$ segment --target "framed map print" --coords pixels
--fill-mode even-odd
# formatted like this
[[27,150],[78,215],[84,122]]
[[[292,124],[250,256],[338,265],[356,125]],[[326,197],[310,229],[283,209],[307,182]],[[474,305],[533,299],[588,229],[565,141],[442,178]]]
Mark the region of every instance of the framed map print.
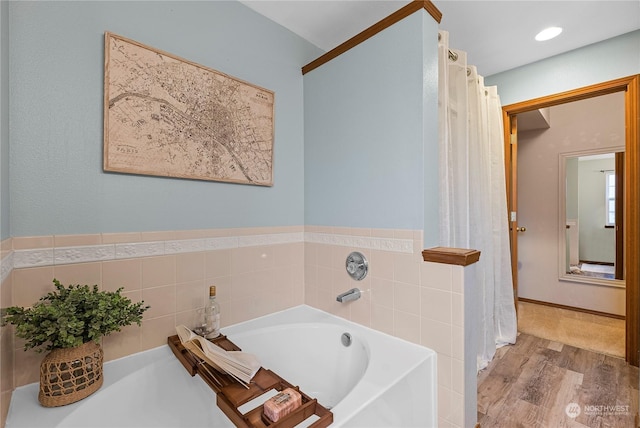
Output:
[[104,124],[104,171],[240,183],[267,186],[273,186],[274,98],[274,92],[232,77],[217,71],[111,33],[105,32]]

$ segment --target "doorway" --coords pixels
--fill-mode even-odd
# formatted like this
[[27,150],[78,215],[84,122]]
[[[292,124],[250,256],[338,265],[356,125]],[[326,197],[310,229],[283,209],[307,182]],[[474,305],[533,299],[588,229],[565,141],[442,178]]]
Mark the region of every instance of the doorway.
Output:
[[625,256],[624,275],[626,285],[625,306],[625,360],[631,364],[638,366],[639,297],[638,288],[639,277],[638,258],[640,254],[640,200],[639,159],[640,149],[639,86],[640,74],[562,93],[502,107],[505,127],[505,157],[507,176],[507,189],[509,216],[511,231],[512,269],[516,306],[518,297],[518,236],[524,226],[518,225],[518,201],[517,182],[518,160],[518,124],[517,115],[545,108],[619,92],[624,93],[624,112],[625,118],[624,153],[624,230],[625,234],[623,248]]

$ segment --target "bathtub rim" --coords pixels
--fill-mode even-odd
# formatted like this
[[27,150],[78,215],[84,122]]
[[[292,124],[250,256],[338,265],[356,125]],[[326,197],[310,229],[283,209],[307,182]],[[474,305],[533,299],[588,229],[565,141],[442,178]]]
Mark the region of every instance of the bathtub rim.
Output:
[[[346,397],[331,410],[334,414],[334,426],[340,426],[346,423],[373,402],[379,398],[388,390],[407,377],[422,364],[427,364],[431,369],[434,379],[429,379],[428,394],[433,398],[430,402],[437,421],[437,364],[436,360],[437,356],[434,350],[351,321],[308,305],[299,305],[268,314],[228,326],[221,329],[223,334],[228,335],[233,341],[233,332],[238,329],[250,327],[259,322],[263,328],[288,323],[283,321],[283,315],[289,317],[289,324],[312,322],[318,322],[347,327],[366,332],[371,335],[380,336],[418,351],[422,355],[413,364],[403,367],[401,374],[391,381],[385,383],[385,389],[361,381]],[[95,393],[113,386],[122,381],[123,377],[136,373],[142,367],[135,367],[127,366],[123,368],[117,363],[134,358],[140,361],[146,361],[159,352],[171,352],[168,345],[164,344],[157,347],[135,353],[108,361],[104,364],[118,368],[115,371],[105,376],[104,386]],[[33,394],[29,389],[37,391],[38,382],[17,387],[13,392],[9,405],[6,422],[8,426],[29,426],[27,425],[9,425],[12,413],[11,408],[15,405],[16,391],[20,390],[17,396],[25,398],[25,394],[33,395],[32,399],[37,408],[37,394]],[[90,400],[91,396],[85,399],[67,406],[46,409],[47,415],[60,423],[69,414],[86,400]],[[358,389],[375,388],[375,392],[368,394],[366,399],[360,401],[357,407],[349,407],[352,402],[347,400]],[[291,317],[296,314],[314,318],[312,321],[297,319],[295,323],[291,322]],[[184,368],[179,366],[185,373]]]
[[[334,422],[331,426],[340,426],[347,422],[408,376],[421,365],[427,364],[434,376],[428,386],[430,395],[433,399],[433,411],[437,418],[437,353],[432,349],[346,319],[317,308],[303,304],[241,322],[221,329],[221,332],[233,340],[233,334],[259,324],[259,330],[284,324],[293,324],[289,318],[298,316],[294,325],[300,323],[326,323],[362,331],[367,336],[380,337],[384,340],[398,343],[406,350],[411,350],[415,354],[421,354],[412,364],[403,366],[399,370],[398,376],[379,384],[369,384],[369,376],[377,367],[379,355],[375,353],[375,349],[370,342],[368,346],[371,353],[369,366],[360,381],[344,399],[331,409],[334,414]],[[367,395],[367,399],[362,399],[362,395],[357,394]],[[371,389],[375,390],[372,394]]]

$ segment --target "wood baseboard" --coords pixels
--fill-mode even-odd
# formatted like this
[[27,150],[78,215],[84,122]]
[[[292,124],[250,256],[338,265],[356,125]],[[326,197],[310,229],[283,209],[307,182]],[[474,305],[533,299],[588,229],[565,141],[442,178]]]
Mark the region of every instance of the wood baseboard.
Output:
[[526,298],[518,297],[518,301],[521,301],[527,303],[531,303],[562,309],[570,310],[601,316],[622,320],[626,319],[625,315],[612,314],[583,308],[575,307],[559,304],[548,302],[540,301]]

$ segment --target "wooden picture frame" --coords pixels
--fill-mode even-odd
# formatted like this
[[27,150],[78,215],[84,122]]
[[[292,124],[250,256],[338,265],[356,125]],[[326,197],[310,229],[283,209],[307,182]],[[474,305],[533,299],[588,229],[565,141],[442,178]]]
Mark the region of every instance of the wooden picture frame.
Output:
[[273,186],[274,92],[235,78],[220,72],[126,38],[107,32],[105,37],[104,112],[104,171],[271,186]]

